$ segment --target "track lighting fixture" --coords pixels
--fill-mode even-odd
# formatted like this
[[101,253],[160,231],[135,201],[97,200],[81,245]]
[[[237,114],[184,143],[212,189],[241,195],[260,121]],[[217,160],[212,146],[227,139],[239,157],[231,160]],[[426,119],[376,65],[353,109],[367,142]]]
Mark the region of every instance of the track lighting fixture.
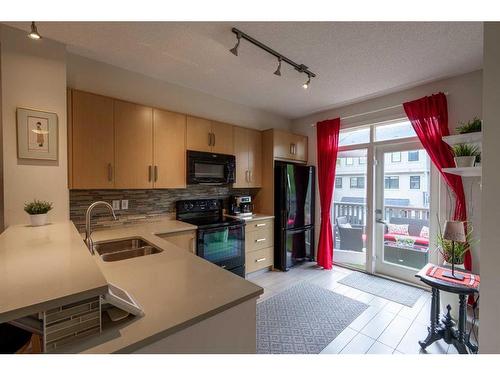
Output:
[[237,33],[237,42],[235,46],[231,49],[230,48],[230,52],[234,54],[236,56],[238,56],[238,48],[240,43],[241,35],[242,34]]
[[238,48],[240,43],[240,39],[242,38],[270,54],[274,56],[278,59],[278,66],[274,74],[281,77],[281,65],[282,61],[283,61],[292,66],[295,70],[308,76],[308,80],[301,86],[306,90],[309,86],[312,78],[316,77],[316,74],[310,71],[307,66],[303,64],[299,64],[290,59],[274,50],[266,45],[246,34],[240,30],[236,28],[232,28],[232,32],[237,35],[237,42],[235,46],[229,51],[238,57]]
[[34,21],[31,24],[31,29],[27,36],[29,38],[34,40],[38,40],[42,38],[40,34],[38,33],[37,28]]
[[308,78],[307,82],[306,82],[301,86],[305,89],[308,89],[309,86],[311,81],[311,77],[308,73]]
[[281,76],[281,65],[282,59],[280,58],[278,58],[278,66],[275,72],[274,73],[275,75],[280,76]]

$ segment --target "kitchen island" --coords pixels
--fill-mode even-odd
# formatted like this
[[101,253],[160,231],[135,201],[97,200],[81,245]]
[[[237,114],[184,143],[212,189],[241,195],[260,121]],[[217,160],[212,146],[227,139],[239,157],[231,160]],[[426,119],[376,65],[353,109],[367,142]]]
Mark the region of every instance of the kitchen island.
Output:
[[[162,250],[160,253],[112,262],[104,262],[98,254],[91,255],[71,222],[52,224],[53,228],[62,236],[72,233],[72,246],[78,246],[87,263],[102,279],[127,291],[143,309],[145,315],[138,317],[131,317],[118,322],[103,321],[102,333],[59,348],[57,352],[74,353],[255,353],[256,300],[263,291],[260,287],[214,265],[158,236],[162,234],[194,230],[194,226],[174,220],[162,220],[155,222],[93,232],[94,243],[140,237]],[[45,283],[46,274],[38,274],[39,282]],[[44,247],[50,253],[50,241]],[[27,232],[40,229],[25,227]],[[93,261],[94,269],[88,264],[88,260]],[[16,264],[21,265],[25,261],[20,259]],[[0,255],[6,250],[0,246]],[[9,228],[0,238],[8,234]],[[11,247],[9,254],[14,252]],[[57,266],[64,267],[64,263]]]

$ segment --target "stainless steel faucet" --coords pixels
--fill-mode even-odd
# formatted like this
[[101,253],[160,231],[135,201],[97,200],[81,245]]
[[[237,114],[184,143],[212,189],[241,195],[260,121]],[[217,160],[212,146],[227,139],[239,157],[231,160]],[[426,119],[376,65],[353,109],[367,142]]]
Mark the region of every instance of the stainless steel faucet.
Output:
[[94,208],[101,205],[107,207],[112,214],[115,221],[116,220],[117,220],[113,207],[108,203],[103,201],[96,201],[89,206],[86,212],[86,219],[85,240],[84,240],[92,255],[93,253],[94,255],[94,250],[93,241],[91,237],[92,232],[91,227],[91,215]]

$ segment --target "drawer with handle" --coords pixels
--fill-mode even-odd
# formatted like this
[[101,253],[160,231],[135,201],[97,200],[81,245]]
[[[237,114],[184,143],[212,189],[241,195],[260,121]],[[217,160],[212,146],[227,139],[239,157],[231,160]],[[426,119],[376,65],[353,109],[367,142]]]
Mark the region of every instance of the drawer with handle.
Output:
[[273,232],[272,227],[267,227],[264,229],[260,230],[246,233],[245,240],[245,251],[249,252],[269,247],[272,247],[274,243],[273,238]]
[[246,223],[246,232],[249,232],[262,230],[270,228],[272,230],[274,219],[261,219],[263,220],[258,220],[250,221]]
[[256,271],[273,265],[273,246],[268,248],[262,249],[250,252],[250,253],[247,252],[245,256],[245,266],[247,274]]

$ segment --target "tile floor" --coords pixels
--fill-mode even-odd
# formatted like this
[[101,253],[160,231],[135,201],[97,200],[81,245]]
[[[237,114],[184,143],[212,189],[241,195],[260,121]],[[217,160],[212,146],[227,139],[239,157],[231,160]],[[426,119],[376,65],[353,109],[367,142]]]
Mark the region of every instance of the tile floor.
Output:
[[365,354],[413,354],[424,353],[439,354],[456,353],[454,347],[447,344],[442,340],[433,344],[424,351],[420,348],[418,341],[426,338],[430,312],[430,293],[426,292],[411,308],[356,289],[338,283],[338,280],[355,271],[339,267],[335,267],[330,271],[320,269],[313,263],[306,263],[287,272],[262,272],[250,275],[248,279],[264,288],[264,294],[259,298],[260,302],[280,292],[298,282],[306,281],[363,302],[370,306],[329,344],[321,353],[326,354]]

